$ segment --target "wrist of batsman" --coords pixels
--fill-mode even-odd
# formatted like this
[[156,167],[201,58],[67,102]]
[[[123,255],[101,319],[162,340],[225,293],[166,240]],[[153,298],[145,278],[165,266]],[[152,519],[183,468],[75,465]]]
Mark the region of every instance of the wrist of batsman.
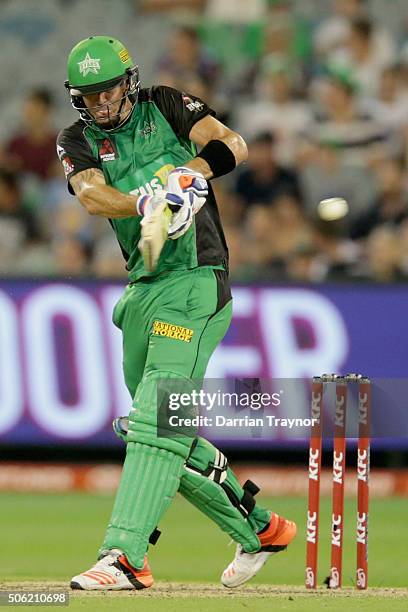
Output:
[[173,212],[177,212],[182,207],[185,202],[181,196],[165,191],[158,193],[152,196],[150,195],[143,195],[138,197],[136,201],[136,211],[139,216],[143,216],[151,214],[160,203],[167,202],[169,209]]

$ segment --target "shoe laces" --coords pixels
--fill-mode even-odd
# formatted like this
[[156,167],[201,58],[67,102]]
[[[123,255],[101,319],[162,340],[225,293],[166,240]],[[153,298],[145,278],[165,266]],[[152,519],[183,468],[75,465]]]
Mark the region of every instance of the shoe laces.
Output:
[[93,566],[94,568],[104,564],[110,566],[114,566],[117,561],[118,557],[122,554],[123,554],[121,550],[117,549],[113,549],[109,551],[102,558],[98,559],[97,563]]

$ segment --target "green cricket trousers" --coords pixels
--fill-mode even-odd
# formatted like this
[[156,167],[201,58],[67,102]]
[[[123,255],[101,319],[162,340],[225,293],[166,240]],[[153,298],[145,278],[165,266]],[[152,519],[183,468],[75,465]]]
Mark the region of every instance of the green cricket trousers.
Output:
[[125,381],[133,401],[129,416],[126,459],[111,518],[100,553],[115,547],[123,550],[132,565],[137,568],[143,567],[144,557],[154,531],[177,491],[214,521],[248,552],[259,551],[260,543],[256,533],[269,522],[270,513],[256,505],[253,497],[254,489],[241,487],[222,453],[202,437],[162,437],[157,434],[157,384],[164,379],[171,378],[186,383],[203,380],[209,359],[229,328],[232,312],[232,303],[227,274],[223,268],[199,267],[191,270],[171,272],[140,280],[129,285],[114,309],[113,321],[123,332],[123,366]]

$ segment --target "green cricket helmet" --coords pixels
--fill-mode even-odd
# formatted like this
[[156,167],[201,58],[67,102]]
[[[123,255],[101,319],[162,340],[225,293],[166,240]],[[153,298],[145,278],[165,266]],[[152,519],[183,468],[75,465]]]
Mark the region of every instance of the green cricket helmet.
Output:
[[129,99],[133,107],[137,102],[140,84],[138,66],[134,65],[133,61],[127,49],[120,41],[108,36],[91,36],[77,44],[70,52],[67,63],[68,79],[64,84],[70,93],[72,106],[79,112],[81,117],[87,124],[96,123],[95,119],[90,111],[99,107],[86,107],[83,96],[102,92],[110,89],[121,83],[126,83],[126,89],[118,110],[115,114],[109,117],[109,104],[102,104],[108,107],[109,127],[102,127],[106,132],[120,127],[129,115],[120,121],[121,114],[125,100]]

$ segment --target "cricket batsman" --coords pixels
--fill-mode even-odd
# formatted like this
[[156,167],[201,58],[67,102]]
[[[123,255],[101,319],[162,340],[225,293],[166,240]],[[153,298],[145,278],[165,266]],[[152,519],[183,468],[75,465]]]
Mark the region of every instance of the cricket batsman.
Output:
[[[128,416],[114,422],[114,430],[127,443],[126,458],[110,521],[95,566],[71,578],[72,589],[97,590],[143,589],[152,586],[153,579],[147,558],[148,545],[157,539],[159,524],[177,491],[211,519],[238,544],[236,556],[220,577],[225,587],[238,587],[255,575],[271,555],[285,549],[296,534],[296,524],[256,504],[254,496],[259,489],[250,480],[241,486],[221,452],[202,437],[159,436],[157,429],[157,384],[168,379],[187,386],[194,380],[203,380],[210,356],[230,326],[232,306],[228,277],[228,252],[216,203],[209,180],[229,173],[247,158],[247,148],[242,138],[217,120],[214,112],[200,99],[165,86],[140,88],[139,71],[125,46],[109,36],[92,36],[77,44],[69,54],[67,87],[74,107],[81,117],[59,133],[56,150],[63,166],[70,190],[91,215],[106,217],[114,230],[129,273],[129,282],[113,313],[113,322],[122,330],[124,377],[133,402]],[[152,266],[147,267],[143,252],[143,228],[163,221],[166,232],[161,249]]]

